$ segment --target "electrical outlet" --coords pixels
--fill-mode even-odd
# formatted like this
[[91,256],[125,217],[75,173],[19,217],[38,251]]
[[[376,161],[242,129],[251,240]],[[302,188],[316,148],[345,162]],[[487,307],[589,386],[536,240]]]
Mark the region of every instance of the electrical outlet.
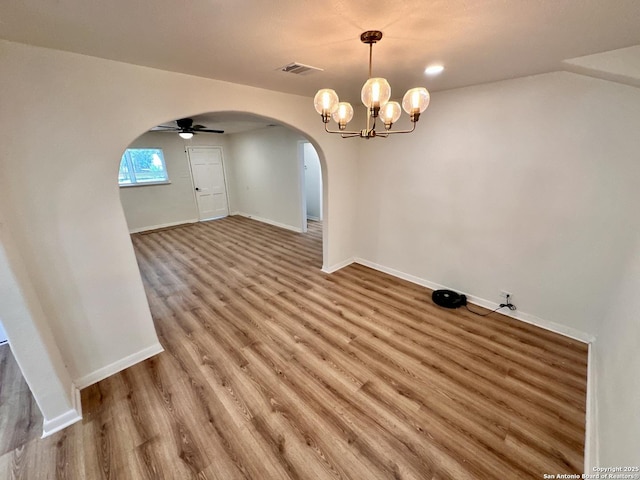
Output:
[[500,292],[500,298],[506,300],[508,296],[511,302],[512,300],[513,295],[509,292],[503,290],[503,291]]

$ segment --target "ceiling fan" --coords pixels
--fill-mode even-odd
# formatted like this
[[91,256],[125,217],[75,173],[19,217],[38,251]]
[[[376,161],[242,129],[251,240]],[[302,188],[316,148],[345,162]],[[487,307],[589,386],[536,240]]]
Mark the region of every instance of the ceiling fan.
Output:
[[185,118],[176,120],[177,126],[165,125],[159,125],[152,130],[161,131],[177,131],[181,138],[188,139],[192,138],[195,133],[212,133],[223,134],[224,130],[207,129],[204,125],[193,125],[193,119],[189,118]]

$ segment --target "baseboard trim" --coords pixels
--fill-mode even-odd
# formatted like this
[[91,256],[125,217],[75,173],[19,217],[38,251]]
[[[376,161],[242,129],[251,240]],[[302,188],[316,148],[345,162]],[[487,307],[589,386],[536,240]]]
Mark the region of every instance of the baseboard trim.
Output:
[[186,220],[156,225],[143,227],[134,229],[130,229],[129,232],[131,234],[154,230],[171,227],[195,223],[199,221],[198,219],[190,219]]
[[197,220],[197,222],[204,222],[215,221],[224,218],[225,218],[230,215],[228,214],[223,215],[214,217],[206,218]]
[[99,369],[91,373],[74,380],[75,385],[80,389],[85,388],[121,371],[147,359],[164,351],[164,350],[160,343],[156,343],[148,347]]
[[265,218],[253,215],[248,214],[243,212],[234,212],[230,215],[236,215],[255,220],[264,223],[281,228],[299,233],[302,233],[302,228],[289,225],[278,222]]
[[[550,321],[542,319],[533,315],[518,311],[506,311],[501,314],[574,339],[586,343],[590,343],[596,340],[594,336],[570,327]],[[449,287],[378,264],[362,258],[355,258],[354,262],[373,269],[434,290],[441,289],[447,289],[456,290]],[[492,310],[500,306],[499,304],[464,292],[459,292],[466,295],[469,302],[482,307]]]
[[82,410],[80,390],[72,383],[71,394],[72,408],[66,412],[50,420],[44,420],[43,425],[43,433],[41,438],[47,437],[81,420],[82,418]]
[[354,258],[350,258],[329,267],[324,267],[320,270],[323,272],[329,274],[333,273],[355,262],[356,261]]
[[597,395],[597,382],[595,352],[595,340],[589,344],[588,357],[587,385],[586,406],[586,416],[584,462],[585,474],[592,473],[594,467],[600,466],[599,459],[598,426]]

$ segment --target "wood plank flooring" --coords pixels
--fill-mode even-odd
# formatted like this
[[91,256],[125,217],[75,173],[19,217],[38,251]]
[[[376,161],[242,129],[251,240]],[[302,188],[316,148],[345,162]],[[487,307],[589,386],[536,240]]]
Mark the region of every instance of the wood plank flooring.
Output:
[[311,223],[309,234],[297,234],[237,216],[220,220],[132,236],[157,330],[166,352],[82,391],[84,421],[44,440],[36,439],[0,457],[0,478],[193,479],[540,479],[544,473],[582,473],[583,463],[587,353],[586,345],[497,314],[479,318],[465,311],[447,311],[432,305],[429,290],[355,264],[331,275],[321,273],[321,225]]
[[0,348],[0,456],[21,446],[42,434],[43,418],[37,405],[21,372],[8,344],[2,344]]

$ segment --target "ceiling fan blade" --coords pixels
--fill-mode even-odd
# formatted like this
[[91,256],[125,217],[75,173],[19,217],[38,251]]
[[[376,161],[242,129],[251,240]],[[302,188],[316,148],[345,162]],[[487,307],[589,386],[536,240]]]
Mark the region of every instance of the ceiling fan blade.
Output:
[[223,134],[224,130],[203,129],[195,129],[194,132],[198,133],[203,132],[210,133],[214,133]]
[[174,126],[160,125],[159,126],[153,127],[153,129],[151,130],[162,129],[175,130],[179,130],[179,128]]
[[203,125],[194,125],[190,128],[197,129],[204,129],[207,127]]

